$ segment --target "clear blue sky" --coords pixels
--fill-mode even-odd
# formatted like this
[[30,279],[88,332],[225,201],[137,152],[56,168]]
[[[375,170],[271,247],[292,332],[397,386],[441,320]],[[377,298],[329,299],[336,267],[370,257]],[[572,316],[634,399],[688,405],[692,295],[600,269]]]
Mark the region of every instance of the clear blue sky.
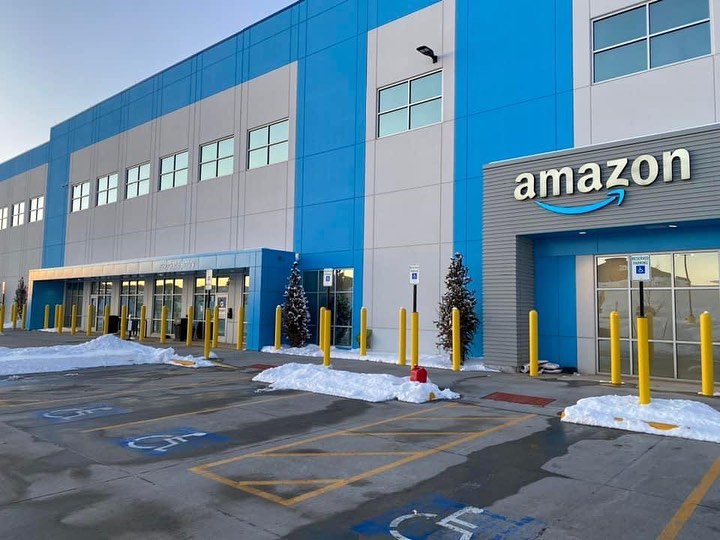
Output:
[[51,127],[161,70],[239,31],[257,21],[295,2],[289,0],[0,0],[0,163],[47,141]]

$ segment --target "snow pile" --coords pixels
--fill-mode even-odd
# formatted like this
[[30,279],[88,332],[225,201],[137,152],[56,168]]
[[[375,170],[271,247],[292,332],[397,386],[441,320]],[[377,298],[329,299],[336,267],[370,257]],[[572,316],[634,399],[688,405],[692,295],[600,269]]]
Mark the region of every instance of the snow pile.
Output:
[[205,367],[214,365],[211,361],[191,357],[178,357],[172,348],[160,349],[122,340],[113,335],[104,335],[91,341],[76,345],[59,345],[47,347],[19,348],[8,348],[0,347],[0,375],[9,375],[25,373],[57,372],[83,368],[146,364],[169,364],[190,367]]
[[434,384],[429,381],[426,383],[410,382],[408,377],[401,378],[385,374],[365,374],[332,370],[319,365],[291,363],[266,370],[254,377],[253,381],[270,383],[268,390],[299,390],[373,402],[381,402],[395,399],[413,403],[422,403],[436,399],[459,399],[460,395],[447,389],[442,391]]
[[649,405],[639,405],[637,396],[611,396],[592,397],[579,400],[577,404],[566,408],[562,417],[564,422],[622,429],[632,431],[720,443],[720,412],[703,403],[687,400],[653,399]]
[[[382,363],[394,364],[398,363],[397,353],[389,352],[370,352],[365,356],[361,356],[359,349],[346,350],[332,347],[331,352],[332,358],[357,360]],[[294,348],[284,345],[278,351],[272,346],[262,347],[262,353],[277,353],[295,356],[316,357],[323,357],[323,351],[316,345],[311,344],[300,348]],[[419,355],[419,365],[426,368],[447,369],[452,369],[452,361],[448,353],[438,355]],[[470,358],[461,367],[461,371],[476,371],[497,372],[499,371],[485,366],[482,360]],[[410,360],[408,355],[407,362],[409,366]]]

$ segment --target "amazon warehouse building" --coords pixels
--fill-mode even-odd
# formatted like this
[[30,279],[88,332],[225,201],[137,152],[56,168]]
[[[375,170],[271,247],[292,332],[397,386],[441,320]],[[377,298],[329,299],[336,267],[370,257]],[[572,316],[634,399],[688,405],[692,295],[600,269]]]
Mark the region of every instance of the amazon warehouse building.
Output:
[[[452,253],[461,252],[473,278],[481,323],[472,350],[488,364],[512,371],[527,362],[528,310],[536,308],[540,319],[540,358],[587,373],[609,372],[609,313],[621,313],[623,372],[635,374],[636,342],[631,319],[639,312],[637,283],[627,279],[630,254],[650,254],[651,278],[646,287],[646,311],[652,315],[652,376],[699,380],[699,314],[711,312],[720,349],[720,55],[720,0],[303,0],[51,128],[49,142],[0,165],[0,280],[6,282],[8,305],[20,276],[29,281],[29,328],[42,328],[45,305],[64,304],[68,327],[71,305],[76,303],[85,326],[90,303],[118,314],[125,304],[133,317],[146,305],[150,332],[158,336],[162,305],[169,307],[169,328],[194,305],[198,320],[205,306],[206,270],[212,270],[210,305],[221,304],[220,341],[236,342],[238,307],[245,306],[248,349],[272,344],[274,311],[281,301],[292,263],[298,253],[315,333],[319,307],[329,305],[333,315],[332,340],[337,347],[356,347],[361,306],[367,306],[374,350],[397,351],[398,308],[413,306],[408,267],[419,265],[420,353],[435,353],[437,308]],[[332,269],[330,287],[323,280],[325,269]]]

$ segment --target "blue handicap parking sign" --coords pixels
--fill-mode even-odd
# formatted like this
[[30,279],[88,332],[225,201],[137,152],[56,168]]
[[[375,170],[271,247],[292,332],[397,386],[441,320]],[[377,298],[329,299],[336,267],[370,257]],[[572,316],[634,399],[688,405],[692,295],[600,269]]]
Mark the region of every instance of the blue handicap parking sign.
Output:
[[636,273],[639,274],[645,274],[646,272],[646,266],[644,265],[637,265],[636,268]]

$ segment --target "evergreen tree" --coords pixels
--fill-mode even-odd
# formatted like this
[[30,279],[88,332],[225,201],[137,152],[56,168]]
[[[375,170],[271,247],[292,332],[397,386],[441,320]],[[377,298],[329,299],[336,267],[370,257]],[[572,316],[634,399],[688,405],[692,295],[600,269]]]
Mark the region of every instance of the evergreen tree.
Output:
[[463,256],[459,253],[455,253],[451,260],[445,279],[446,291],[443,295],[438,310],[438,319],[435,323],[438,330],[437,346],[448,352],[452,351],[452,307],[457,307],[460,312],[460,334],[462,353],[461,358],[463,363],[468,355],[471,343],[479,325],[479,319],[475,311],[477,300],[474,292],[467,287],[471,281],[467,268],[463,263]]
[[308,307],[308,301],[301,280],[301,275],[297,259],[293,264],[284,295],[285,301],[282,308],[283,312],[283,329],[292,347],[302,347],[310,340],[310,333],[308,327],[310,320],[310,315]]
[[27,289],[23,277],[20,277],[15,293],[14,301],[17,307],[17,313],[18,317],[21,317],[26,305],[27,301]]

